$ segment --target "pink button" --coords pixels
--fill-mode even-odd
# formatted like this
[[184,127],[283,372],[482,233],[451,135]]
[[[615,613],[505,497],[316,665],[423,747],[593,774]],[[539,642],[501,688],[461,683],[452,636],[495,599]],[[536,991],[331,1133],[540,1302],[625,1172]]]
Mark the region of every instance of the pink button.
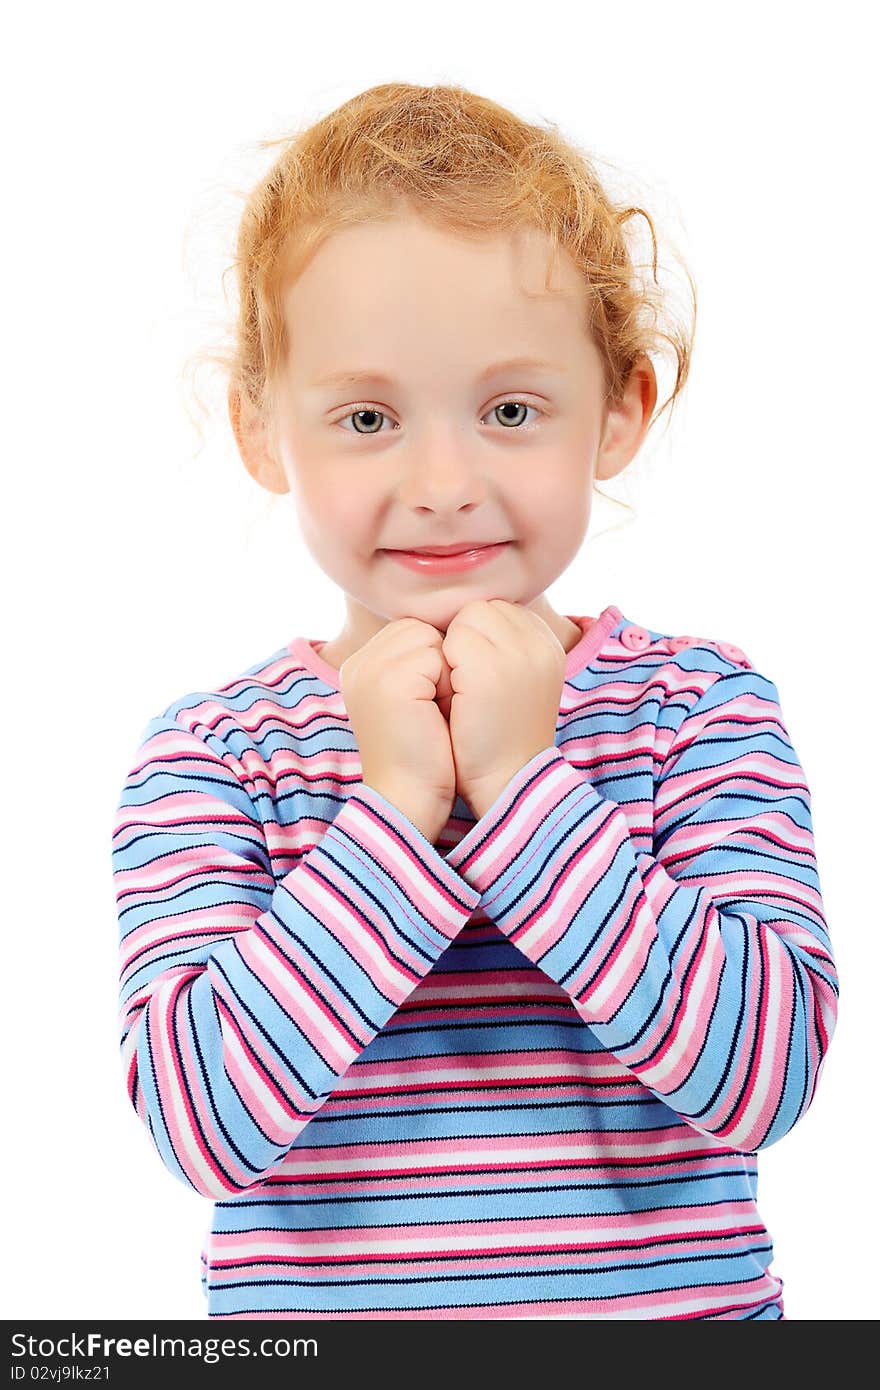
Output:
[[721,653],[733,662],[747,662],[747,659],[743,651],[735,645],[727,642],[719,642],[718,647]]
[[677,652],[688,646],[699,644],[699,638],[689,635],[681,635],[670,639],[669,644],[670,648],[673,652]]
[[650,644],[650,635],[648,631],[638,625],[629,625],[621,631],[620,640],[629,650],[640,651]]

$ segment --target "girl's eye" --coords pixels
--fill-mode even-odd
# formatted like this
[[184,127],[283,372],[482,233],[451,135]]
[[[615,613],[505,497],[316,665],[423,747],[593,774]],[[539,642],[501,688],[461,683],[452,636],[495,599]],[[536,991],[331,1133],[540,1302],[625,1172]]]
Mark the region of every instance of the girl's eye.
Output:
[[[389,418],[385,413],[371,407],[363,406],[342,418],[338,423],[345,426],[348,421],[360,421],[351,432],[362,434],[376,434],[381,432],[381,423]],[[538,414],[537,408],[520,401],[508,400],[492,408],[488,414],[494,414],[503,428],[518,429],[523,423],[522,411],[533,411]],[[504,416],[498,415],[500,411],[508,412]]]

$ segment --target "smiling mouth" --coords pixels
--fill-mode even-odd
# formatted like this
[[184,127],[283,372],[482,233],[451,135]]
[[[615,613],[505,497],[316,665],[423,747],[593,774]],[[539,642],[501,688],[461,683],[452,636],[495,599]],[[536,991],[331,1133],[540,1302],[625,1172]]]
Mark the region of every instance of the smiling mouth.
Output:
[[439,557],[467,553],[477,550],[495,547],[509,543],[505,541],[489,541],[485,542],[461,543],[453,545],[444,546],[409,548],[399,548],[392,551],[394,553],[414,554]]
[[443,575],[464,574],[495,562],[507,548],[509,542],[498,542],[471,546],[467,548],[448,548],[442,552],[432,551],[410,551],[390,549],[384,552],[393,563],[415,573],[429,578]]

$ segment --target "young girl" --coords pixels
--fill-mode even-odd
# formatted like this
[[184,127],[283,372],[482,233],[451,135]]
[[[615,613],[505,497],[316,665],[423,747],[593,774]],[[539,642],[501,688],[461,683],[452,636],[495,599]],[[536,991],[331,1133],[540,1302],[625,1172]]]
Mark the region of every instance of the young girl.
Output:
[[228,392],[233,429],[246,467],[271,492],[293,491],[308,549],[345,594],[346,625],[330,642],[299,635],[221,687],[180,698],[148,724],[120,799],[113,851],[121,940],[122,1053],[129,1096],[169,1171],[215,1203],[201,1275],[211,1317],[781,1319],[783,1280],[770,1271],[774,1248],[756,1206],[757,1152],[788,1133],[812,1102],[836,1019],[837,983],[817,877],[808,789],[772,684],[732,642],[653,629],[609,603],[597,617],[555,613],[545,593],[578,552],[587,531],[594,480],[614,477],[634,458],[654,417],[658,391],[652,357],[671,345],[682,390],[692,341],[638,276],[623,233],[636,208],[615,208],[583,154],[560,138],[461,88],[393,84],[365,91],[292,140],[250,196],[238,234],[240,314]]

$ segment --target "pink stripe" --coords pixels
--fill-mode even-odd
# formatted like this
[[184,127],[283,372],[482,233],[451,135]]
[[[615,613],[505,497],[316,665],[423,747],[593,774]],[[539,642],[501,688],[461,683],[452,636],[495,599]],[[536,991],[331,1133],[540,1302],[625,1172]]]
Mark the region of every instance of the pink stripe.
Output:
[[[679,992],[669,989],[663,1011],[657,1018],[649,1035],[640,1038],[638,1046],[644,1062],[628,1056],[627,1062],[635,1070],[652,1070],[660,1065],[672,1049],[681,1045],[682,1030],[700,969],[707,953],[711,953],[711,971],[697,1006],[694,1023],[690,1028],[684,1048],[674,1066],[663,1073],[662,1091],[670,1095],[685,1083],[703,1047],[712,1011],[717,997],[725,955],[719,929],[715,926],[717,915],[710,911],[708,924],[699,916],[695,921],[690,935],[697,940],[688,942],[689,948],[697,947],[693,959],[686,959],[683,946],[679,951],[680,968],[684,977],[678,979]],[[667,1039],[657,1048],[655,1039],[663,1038],[665,1033]]]
[[[448,1152],[493,1153],[502,1147],[506,1150],[520,1150],[526,1154],[539,1153],[542,1149],[568,1147],[594,1151],[600,1150],[611,1156],[641,1145],[649,1149],[652,1142],[657,1145],[653,1158],[661,1154],[660,1143],[665,1142],[676,1145],[662,1156],[702,1152],[706,1147],[703,1137],[695,1132],[691,1126],[679,1122],[668,1127],[648,1132],[644,1131],[581,1129],[555,1134],[533,1134],[469,1136],[466,1142],[460,1138],[408,1140],[405,1151],[408,1157],[431,1157]],[[367,1142],[330,1146],[297,1145],[287,1157],[290,1162],[303,1162],[309,1154],[342,1160],[373,1156],[383,1152],[385,1146]],[[710,1152],[718,1152],[716,1145]]]
[[518,1191],[576,1182],[603,1183],[612,1188],[623,1179],[636,1177],[645,1182],[709,1177],[714,1170],[730,1171],[731,1151],[719,1146],[690,1157],[686,1154],[665,1156],[661,1162],[654,1156],[646,1156],[643,1161],[619,1159],[609,1156],[588,1159],[578,1166],[561,1160],[558,1164],[517,1165],[505,1168],[490,1164],[434,1168],[426,1162],[419,1171],[395,1173],[390,1177],[379,1168],[362,1177],[343,1172],[334,1175],[331,1171],[310,1176],[297,1170],[294,1177],[286,1181],[281,1177],[267,1179],[274,1196],[295,1195],[306,1183],[310,1194],[338,1197],[341,1191],[362,1196],[374,1189],[387,1194],[389,1182],[393,1181],[406,1191],[461,1189],[462,1173],[478,1173],[480,1177],[471,1184],[470,1191],[481,1196],[498,1190],[510,1197],[509,1173],[516,1171]]
[[[231,1010],[226,1000],[215,990],[215,1002],[222,1021],[236,1034],[243,1050],[268,1090],[272,1092],[280,1108],[293,1120],[300,1120],[315,1107],[311,1097],[301,1097],[302,1107],[298,1108],[281,1090],[273,1074],[271,1057],[262,1049],[254,1038],[246,1036],[238,1018]],[[268,1122],[268,1117],[250,1085],[242,1075],[241,1070],[228,1049],[224,1049],[224,1062],[229,1070],[230,1080],[235,1076],[244,1088],[241,1094],[242,1103],[251,1115],[260,1115]],[[282,1143],[284,1136],[270,1133],[270,1142]],[[288,1078],[288,1085],[293,1079]]]
[[[189,1124],[189,1136],[183,1136],[171,1104],[167,1070],[161,1069],[165,1083],[164,1111],[166,1123],[183,1170],[188,1171],[188,1156],[184,1149],[191,1149],[194,1141],[208,1168],[222,1187],[227,1190],[232,1190],[229,1180],[221,1171],[214,1157],[207,1149],[196,1121],[195,1114],[184,1080],[180,1059],[175,1041],[173,1018],[176,1013],[183,1013],[187,993],[193,981],[201,971],[197,971],[190,977],[183,976],[176,984],[174,990],[169,993],[166,1006],[160,1021],[167,1043],[175,1073],[176,1091],[182,1101]],[[159,1048],[154,1050],[158,1082],[160,1068],[158,1064]],[[179,1027],[186,1028],[186,1019],[183,1015],[178,1022]],[[200,1187],[203,1180],[193,1172],[194,1179]]]
[[[454,898],[439,867],[436,875],[425,865],[410,840],[405,837],[396,824],[389,830],[367,798],[370,789],[366,787],[358,798],[357,808],[360,813],[355,830],[347,826],[347,836],[354,838],[381,864],[386,858],[385,840],[389,833],[393,834],[398,852],[409,872],[403,885],[397,884],[398,889],[404,888],[407,899],[416,907],[422,918],[449,935],[452,929],[444,920],[436,921],[438,913],[428,900],[425,887],[430,883],[431,892],[440,898],[457,916],[463,912],[461,900]],[[346,848],[353,853],[351,844],[346,841]],[[333,835],[332,826],[329,833]]]
[[225,929],[237,915],[242,919],[240,927],[233,927],[231,935],[246,930],[253,924],[256,907],[253,911],[229,905],[224,908],[224,917],[229,919],[220,928],[213,912],[213,925],[202,929],[192,925],[200,916],[209,917],[209,909],[204,909],[202,913],[163,917],[163,924],[183,923],[181,930],[150,940],[147,935],[149,924],[132,933],[124,942],[125,951],[121,956],[121,969],[125,979],[131,972],[143,969],[153,956],[162,954],[165,947],[174,944],[175,953],[183,953],[188,942],[197,946],[212,938],[219,942],[229,938],[230,933]]
[[[347,899],[328,874],[329,881],[321,883],[321,892],[333,898],[336,916],[328,921],[326,904],[303,875],[301,870],[295,886],[290,891],[296,902],[317,918],[338,943],[354,960],[380,992],[390,991],[392,987],[384,966],[391,966],[405,976],[416,979],[420,976],[422,964],[409,949],[403,938],[399,939],[400,959],[393,961],[388,940],[383,936],[381,928],[370,916],[372,909],[349,882]],[[403,996],[398,982],[392,993],[396,1001]],[[368,944],[373,949],[368,953],[366,948]]]
[[769,1085],[768,1093],[746,1138],[743,1147],[759,1141],[766,1132],[778,1101],[779,1090],[784,1082],[786,1058],[790,1033],[788,1023],[791,1013],[793,982],[789,972],[775,971],[774,953],[762,927],[756,932],[757,942],[755,953],[759,952],[766,968],[766,976],[759,1022],[758,1042],[750,1076],[741,1101],[721,1132],[726,1133],[736,1126],[740,1116],[745,1112],[754,1093],[768,1029],[767,1022],[770,999],[774,998],[778,1021],[772,1068],[768,1079]]
[[[477,1278],[493,1272],[491,1267],[499,1261],[519,1260],[528,1255],[539,1259],[553,1257],[553,1270],[582,1266],[588,1257],[591,1271],[599,1272],[606,1266],[616,1264],[623,1254],[671,1260],[683,1254],[711,1258],[714,1252],[748,1252],[749,1238],[762,1235],[765,1228],[760,1226],[689,1232],[687,1237],[671,1235],[649,1237],[641,1241],[581,1242],[517,1244],[486,1249],[478,1245],[450,1251],[444,1249],[377,1253],[305,1255],[296,1252],[295,1246],[286,1253],[273,1256],[268,1250],[258,1257],[236,1256],[233,1248],[227,1260],[212,1258],[210,1267],[216,1287],[223,1287],[223,1273],[230,1275],[228,1282],[236,1282],[245,1270],[248,1279],[289,1277],[291,1272],[308,1278],[309,1273],[336,1267],[344,1271],[346,1280],[394,1275],[404,1268],[407,1276],[458,1274],[466,1260]],[[520,1267],[518,1263],[511,1266],[517,1272]]]
[[[702,1298],[707,1306],[692,1312],[663,1315],[662,1320],[690,1320],[727,1315],[733,1300],[737,1307],[747,1312],[775,1299],[782,1305],[778,1297],[782,1289],[782,1282],[767,1275],[742,1284],[699,1285],[661,1293],[615,1298],[554,1300],[476,1305],[450,1305],[420,1309],[382,1309],[366,1312],[337,1311],[328,1313],[300,1310],[255,1313],[241,1312],[231,1315],[239,1319],[263,1318],[281,1320],[306,1316],[310,1321],[330,1318],[335,1320],[456,1319],[504,1320],[514,1318],[577,1317],[651,1317],[651,1310],[661,1305],[674,1303],[676,1296],[690,1300]],[[225,1320],[224,1315],[216,1314],[218,1320]]]
[[[351,1054],[343,1050],[332,1035],[339,1034],[355,1054],[364,1046],[363,1023],[356,1032],[357,1023],[351,1010],[329,978],[321,981],[321,987],[333,993],[334,1000],[332,1008],[313,983],[314,964],[303,956],[291,937],[288,952],[280,949],[274,938],[275,924],[267,920],[265,931],[259,934],[265,949],[279,962],[280,975],[268,976],[252,939],[246,939],[239,943],[239,951],[243,960],[300,1030],[333,1069],[340,1072],[351,1063]],[[327,1022],[327,1029],[321,1029],[318,1020],[312,1019],[303,1007],[301,995],[307,996],[316,1010]],[[285,985],[285,976],[291,982]]]
[[[204,1089],[199,1084],[197,1094],[199,1120],[202,1129],[206,1134],[208,1144],[212,1153],[217,1156],[211,1163],[216,1168],[223,1166],[238,1189],[244,1187],[253,1180],[253,1173],[242,1166],[229,1148],[226,1140],[220,1133],[215,1124],[209,1107],[205,1102]],[[180,1010],[181,1015],[178,1020],[178,1037],[191,1087],[195,1089],[201,1071],[190,1043],[189,1024],[184,1012]]]
[[[385,1059],[375,1062],[361,1058],[354,1063],[349,1075],[360,1092],[362,1077],[370,1077],[369,1085],[363,1088],[373,1090],[387,1075],[391,1076],[391,1089],[398,1089],[397,1077],[411,1077],[415,1083],[422,1073],[430,1074],[427,1084],[476,1085],[566,1084],[575,1081],[603,1084],[633,1081],[626,1068],[610,1053],[582,1054],[540,1049],[534,1053],[523,1050],[517,1052],[495,1053],[491,1055],[448,1052],[436,1057]],[[513,1074],[507,1077],[493,1078],[480,1076],[481,1067],[490,1070],[513,1069]],[[463,1073],[445,1083],[440,1080],[444,1071]],[[604,1071],[614,1068],[614,1075],[597,1075],[600,1069]],[[552,1066],[569,1068],[566,1072],[553,1073]],[[522,1073],[525,1064],[533,1065],[534,1070],[526,1074]]]
[[[500,1228],[514,1236],[544,1235],[555,1230],[583,1237],[624,1226],[631,1228],[633,1241],[652,1238],[640,1233],[640,1228],[663,1222],[677,1223],[664,1239],[684,1239],[694,1230],[712,1231],[706,1222],[713,1218],[723,1223],[723,1229],[765,1230],[761,1223],[744,1218],[755,1218],[751,1201],[697,1205],[683,1210],[671,1207],[653,1211],[623,1210],[616,1213],[518,1218],[468,1223],[468,1230],[477,1235],[496,1234]],[[211,1235],[211,1249],[220,1251],[230,1258],[233,1250],[246,1241],[261,1240],[281,1247],[294,1245],[301,1239],[313,1244],[331,1244],[351,1235],[351,1231],[328,1228],[282,1231],[258,1226],[245,1231],[217,1232]],[[419,1237],[438,1241],[461,1234],[462,1229],[460,1221],[419,1223]],[[388,1239],[388,1227],[365,1225],[357,1227],[355,1234],[359,1241]]]
[[[756,935],[748,931],[752,969],[748,1003],[742,1023],[742,1037],[738,1053],[738,1063],[732,1081],[721,1098],[712,1115],[725,1114],[724,1121],[720,1125],[714,1120],[712,1127],[722,1138],[735,1130],[737,1117],[742,1112],[744,1101],[754,1085],[754,1070],[760,1058],[769,986],[766,955],[760,933]],[[732,1114],[728,1109],[729,1101],[744,1088],[745,1093]],[[759,990],[762,997],[759,1004]],[[751,1062],[753,1052],[755,1061]]]

